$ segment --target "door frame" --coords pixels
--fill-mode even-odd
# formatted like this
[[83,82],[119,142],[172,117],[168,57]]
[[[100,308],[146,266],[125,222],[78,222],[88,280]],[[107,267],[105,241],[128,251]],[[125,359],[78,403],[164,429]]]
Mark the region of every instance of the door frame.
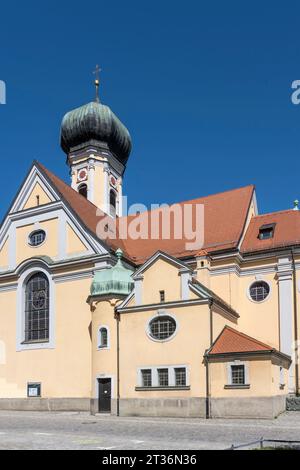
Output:
[[[99,403],[99,384],[98,380],[101,379],[110,379],[111,381],[111,410],[110,414],[112,414],[112,401],[114,397],[114,376],[112,375],[102,374],[98,374],[95,379],[95,397],[98,403]],[[97,412],[99,413],[99,409]]]

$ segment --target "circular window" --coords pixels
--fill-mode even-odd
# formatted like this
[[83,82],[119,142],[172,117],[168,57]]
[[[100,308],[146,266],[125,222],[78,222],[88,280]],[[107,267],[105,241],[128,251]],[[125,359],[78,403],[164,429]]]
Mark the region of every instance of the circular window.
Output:
[[45,231],[41,230],[36,230],[29,235],[29,244],[32,246],[38,246],[42,244],[45,241],[46,235]]
[[149,333],[151,337],[157,340],[164,340],[169,338],[175,333],[176,329],[176,321],[171,317],[166,315],[162,315],[150,321],[149,326]]
[[258,281],[253,283],[250,287],[249,292],[250,296],[253,301],[260,302],[266,299],[268,296],[270,292],[270,287],[268,283],[264,281]]

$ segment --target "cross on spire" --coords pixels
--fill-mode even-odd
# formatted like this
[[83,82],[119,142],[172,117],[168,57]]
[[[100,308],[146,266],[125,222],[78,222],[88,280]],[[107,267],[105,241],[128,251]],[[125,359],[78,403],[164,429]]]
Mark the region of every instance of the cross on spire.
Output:
[[101,69],[97,63],[95,70],[93,71],[93,75],[94,73],[96,77],[94,82],[96,90],[96,95],[95,100],[96,102],[100,102],[99,95],[100,76]]

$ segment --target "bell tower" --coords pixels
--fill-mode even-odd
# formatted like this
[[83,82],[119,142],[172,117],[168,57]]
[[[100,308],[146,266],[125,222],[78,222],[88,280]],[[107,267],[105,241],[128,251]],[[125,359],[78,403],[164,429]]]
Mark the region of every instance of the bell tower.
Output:
[[70,169],[71,181],[72,188],[78,192],[106,213],[114,217],[122,215],[122,190],[123,176],[131,149],[131,138],[127,129],[107,105],[100,103],[99,94],[99,69],[97,65],[95,82],[96,92],[95,100],[78,108],[67,112],[63,118],[61,126],[61,146],[67,157],[67,163]]

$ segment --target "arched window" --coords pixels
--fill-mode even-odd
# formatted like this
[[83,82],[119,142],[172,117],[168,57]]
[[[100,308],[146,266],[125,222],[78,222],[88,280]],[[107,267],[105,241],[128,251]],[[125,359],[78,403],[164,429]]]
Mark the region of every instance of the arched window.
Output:
[[108,348],[108,329],[105,327],[101,327],[99,330],[99,334],[98,345],[99,349]]
[[114,190],[110,190],[110,213],[114,218],[116,214],[116,194]]
[[44,273],[39,272],[31,276],[26,283],[25,298],[25,342],[34,342],[49,340],[49,281]]
[[78,188],[78,190],[79,194],[80,194],[87,199],[87,185],[85,184],[81,184]]

